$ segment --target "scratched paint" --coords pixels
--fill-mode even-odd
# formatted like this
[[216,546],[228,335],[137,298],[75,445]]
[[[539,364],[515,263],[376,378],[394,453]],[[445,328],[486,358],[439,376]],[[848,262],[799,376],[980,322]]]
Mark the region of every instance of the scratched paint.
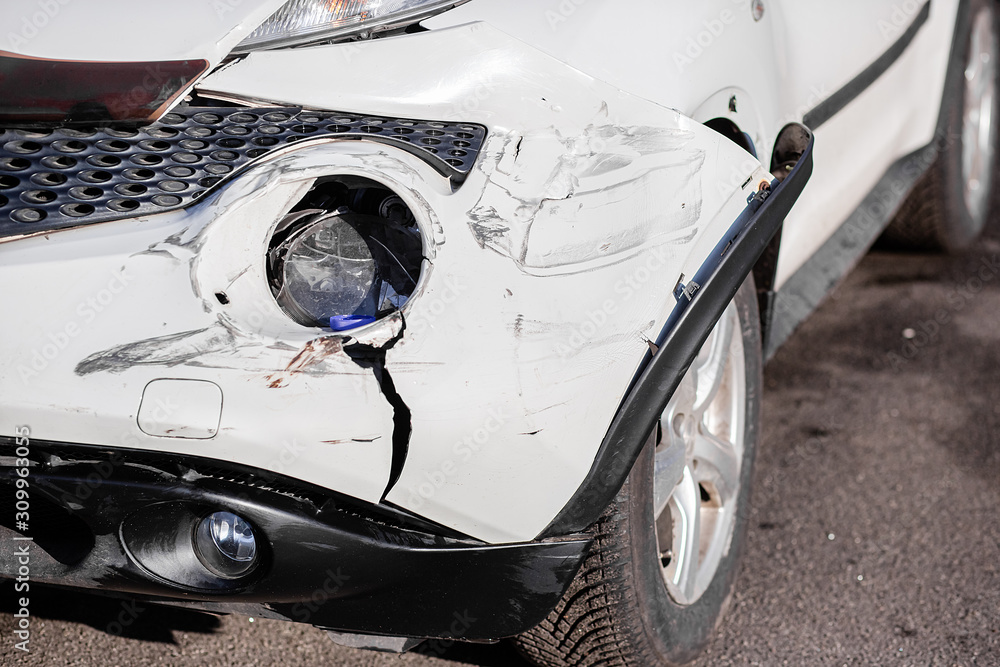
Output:
[[158,337],[121,345],[90,355],[77,364],[75,371],[80,376],[98,372],[120,373],[138,365],[156,365],[170,367],[180,365],[208,354],[233,349],[235,342],[233,335],[221,327],[216,327]]
[[[35,313],[24,324],[43,338],[52,313],[73,312],[79,295],[105,271],[126,267],[136,282],[41,370],[37,386],[0,382],[0,400],[14,414],[44,425],[44,438],[115,444],[125,431],[137,447],[223,458],[250,466],[269,468],[372,502],[386,501],[489,543],[532,539],[564,505],[583,479],[632,374],[674,303],[670,290],[681,272],[691,274],[746,203],[739,186],[753,170],[737,147],[689,119],[601,83],[501,33],[474,26],[373,42],[351,68],[340,67],[342,46],[254,54],[216,73],[204,85],[237,98],[272,90],[274,101],[407,117],[454,118],[487,125],[489,142],[468,179],[458,188],[417,156],[390,145],[332,139],[297,142],[249,169],[195,207],[142,221],[103,224],[0,246],[0,277],[27,285],[23,293],[4,296],[12,310]],[[401,314],[344,336],[300,326],[287,318],[269,293],[263,260],[273,227],[316,180],[333,173],[376,179],[397,192],[418,218],[425,260],[417,288]],[[220,430],[210,444],[153,441],[138,431],[131,416],[147,382],[164,377],[213,381],[225,394]],[[477,70],[496,74],[493,95],[476,111],[461,106]],[[387,66],[414,69],[403,88],[376,75]],[[330,73],[329,85],[318,87],[304,74],[319,67]],[[31,363],[30,349],[12,355],[13,364]],[[407,41],[408,59],[399,58],[399,41]],[[0,331],[0,346],[12,347]]]
[[[616,261],[651,243],[674,240],[695,225],[701,215],[701,184],[699,173],[704,163],[704,151],[693,145],[693,132],[649,127],[622,127],[611,125],[588,126],[581,136],[562,137],[556,128],[522,135],[511,133],[490,136],[477,167],[487,177],[487,184],[468,216],[470,229],[481,246],[488,247],[515,260],[521,270],[577,271]],[[663,204],[662,193],[673,193],[673,206]],[[553,165],[549,171],[536,168],[540,164]]]
[[318,338],[307,343],[290,361],[282,373],[272,375],[268,377],[268,388],[279,388],[287,386],[289,376],[296,373],[300,373],[323,363],[328,357],[343,352],[343,343],[340,337],[329,336]]

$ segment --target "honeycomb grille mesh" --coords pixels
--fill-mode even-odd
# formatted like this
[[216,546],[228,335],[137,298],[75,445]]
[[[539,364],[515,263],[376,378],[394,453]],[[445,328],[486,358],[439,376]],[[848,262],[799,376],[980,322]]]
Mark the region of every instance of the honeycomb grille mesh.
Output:
[[397,119],[287,107],[249,108],[197,108],[178,108],[149,126],[137,128],[62,128],[54,130],[0,129],[0,238],[32,234],[92,223],[158,213],[188,206],[260,157],[299,140],[327,137],[366,139],[395,144],[424,158],[441,173],[460,182],[472,167],[485,139],[486,128],[473,124]]

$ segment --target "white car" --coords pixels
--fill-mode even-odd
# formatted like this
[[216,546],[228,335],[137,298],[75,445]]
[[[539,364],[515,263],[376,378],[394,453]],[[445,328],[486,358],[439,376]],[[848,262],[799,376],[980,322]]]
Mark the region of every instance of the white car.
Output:
[[709,640],[731,597],[742,549],[760,418],[761,366],[874,241],[954,251],[973,243],[991,212],[997,128],[997,10],[988,0],[857,0],[837,3],[782,0],[631,1],[589,0],[176,0],[169,4],[98,0],[9,0],[0,11],[0,305],[7,319],[0,333],[0,421],[3,504],[0,576],[17,580],[19,642],[31,642],[30,587],[38,583],[96,590],[154,602],[311,623],[347,645],[404,652],[428,637],[486,641],[510,637],[537,665],[665,665],[690,661]]

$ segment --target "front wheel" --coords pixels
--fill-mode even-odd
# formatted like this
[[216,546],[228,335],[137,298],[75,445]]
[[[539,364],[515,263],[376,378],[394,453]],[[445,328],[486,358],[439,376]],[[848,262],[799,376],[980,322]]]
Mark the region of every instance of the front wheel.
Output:
[[752,278],[748,278],[713,330],[668,405],[620,492],[591,531],[595,544],[569,590],[543,623],[515,640],[524,656],[542,667],[609,665],[655,667],[689,662],[704,648],[725,612],[734,587],[746,526],[752,468],[758,435],[762,363],[758,309]]

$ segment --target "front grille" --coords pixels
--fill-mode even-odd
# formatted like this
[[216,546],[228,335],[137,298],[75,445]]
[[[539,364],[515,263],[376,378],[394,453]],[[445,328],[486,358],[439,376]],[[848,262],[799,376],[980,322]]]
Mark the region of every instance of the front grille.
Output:
[[240,107],[181,107],[161,118],[158,122],[141,128],[62,128],[54,130],[0,129],[0,238],[22,236],[92,223],[158,213],[188,206],[255,160],[296,141],[326,137],[365,139],[394,144],[421,156],[441,173],[461,182],[471,169],[486,137],[486,129],[480,125],[386,118],[336,112],[310,111],[295,107],[244,108]]

